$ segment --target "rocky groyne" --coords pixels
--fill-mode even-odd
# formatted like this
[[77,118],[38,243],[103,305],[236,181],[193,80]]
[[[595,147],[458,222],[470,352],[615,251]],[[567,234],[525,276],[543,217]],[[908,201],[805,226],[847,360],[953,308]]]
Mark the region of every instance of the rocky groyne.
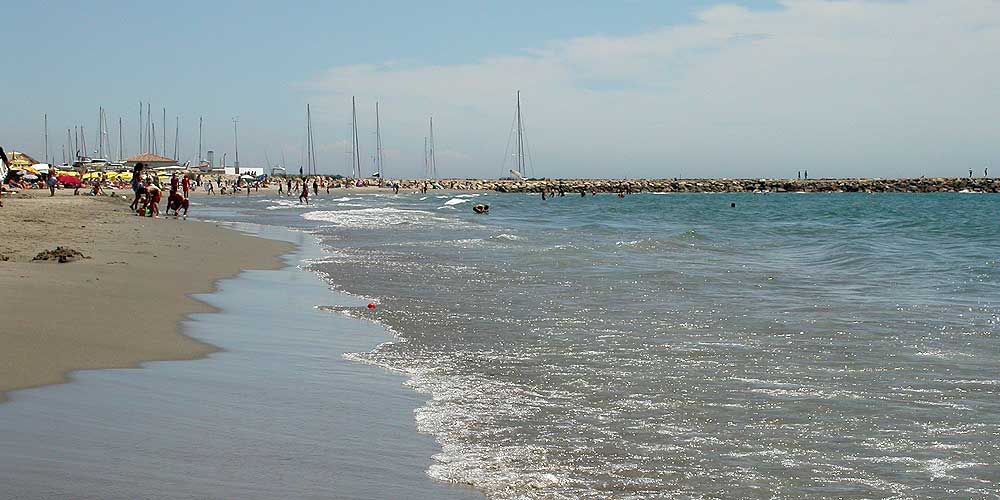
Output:
[[433,183],[442,189],[520,193],[560,192],[573,193],[587,192],[610,193],[627,192],[631,193],[650,192],[677,193],[799,192],[830,193],[846,192],[879,193],[893,192],[904,193],[969,192],[1000,193],[1000,178],[901,178],[897,179],[826,179],[804,180],[768,179],[653,179],[618,180],[600,179],[543,179],[509,180],[443,179],[434,181],[418,180],[386,181],[400,183],[400,188],[406,190],[421,189],[426,183],[430,188]]

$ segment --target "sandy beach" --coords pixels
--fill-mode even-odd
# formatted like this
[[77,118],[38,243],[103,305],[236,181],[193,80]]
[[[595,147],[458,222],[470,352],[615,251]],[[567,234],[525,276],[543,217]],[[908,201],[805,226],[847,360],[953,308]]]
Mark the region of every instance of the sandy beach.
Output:
[[[144,361],[190,359],[205,356],[216,348],[183,335],[178,324],[187,314],[212,310],[189,295],[212,291],[217,280],[235,275],[245,269],[275,268],[281,265],[279,256],[293,248],[285,243],[256,238],[211,224],[169,217],[155,219],[131,216],[126,201],[106,197],[75,196],[67,189],[50,198],[42,190],[4,197],[5,206],[0,209],[0,222],[6,230],[0,242],[0,302],[5,312],[0,334],[0,402],[7,391],[64,382],[73,370],[133,367]],[[60,246],[75,249],[85,256],[70,262],[32,261],[38,253]]]

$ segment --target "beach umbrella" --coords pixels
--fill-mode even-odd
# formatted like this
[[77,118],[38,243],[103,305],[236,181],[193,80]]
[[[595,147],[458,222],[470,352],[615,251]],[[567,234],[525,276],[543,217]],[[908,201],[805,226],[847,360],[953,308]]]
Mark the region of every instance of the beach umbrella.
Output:
[[23,176],[23,178],[27,180],[35,180],[39,179],[39,176],[30,173]]
[[60,183],[67,187],[78,187],[82,185],[81,181],[78,177],[67,175],[59,175],[57,178]]
[[29,167],[38,173],[35,175],[42,174],[47,174],[50,169],[50,165],[44,164],[38,163],[40,164],[35,164]]

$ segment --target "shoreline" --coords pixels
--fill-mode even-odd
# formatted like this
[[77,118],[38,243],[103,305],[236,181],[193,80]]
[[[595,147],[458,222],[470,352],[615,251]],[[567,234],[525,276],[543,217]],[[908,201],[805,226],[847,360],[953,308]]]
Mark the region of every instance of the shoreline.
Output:
[[0,405],[4,453],[0,453],[0,480],[16,497],[97,495],[103,498],[140,498],[158,490],[164,498],[320,498],[339,497],[366,498],[463,499],[482,498],[481,491],[432,479],[425,472],[441,449],[433,437],[419,432],[411,412],[423,403],[423,397],[403,385],[405,377],[347,359],[347,352],[366,352],[392,336],[379,325],[320,309],[322,305],[357,307],[365,301],[331,291],[327,282],[301,264],[324,256],[320,247],[307,236],[279,226],[222,222],[218,226],[251,239],[286,241],[294,249],[281,255],[281,266],[274,270],[250,270],[216,282],[213,292],[193,296],[214,312],[190,314],[182,323],[186,335],[223,348],[208,361],[151,363],[142,370],[85,370],[74,377],[74,383],[22,391],[8,404]]
[[[0,403],[7,400],[11,391],[71,382],[75,371],[139,367],[144,362],[197,359],[218,351],[217,347],[184,335],[182,324],[191,314],[216,311],[193,295],[214,292],[219,281],[250,269],[277,269],[284,265],[280,257],[294,249],[290,244],[254,237],[216,224],[168,218],[152,219],[132,216],[122,199],[73,196],[70,190],[59,191],[54,198],[39,190],[16,196],[4,196],[5,205],[0,211],[0,223],[11,229],[0,243],[0,302],[5,311],[0,341],[5,347],[0,353]],[[36,254],[60,246],[80,251],[85,257],[66,263],[32,261]]]

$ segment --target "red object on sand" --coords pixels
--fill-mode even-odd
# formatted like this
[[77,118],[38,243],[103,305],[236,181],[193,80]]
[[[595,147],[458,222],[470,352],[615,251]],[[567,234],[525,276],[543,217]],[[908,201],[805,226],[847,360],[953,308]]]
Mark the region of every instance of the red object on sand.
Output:
[[376,308],[376,304],[374,303],[369,303],[367,307],[368,307],[369,310],[375,310]]
[[76,177],[67,175],[58,176],[57,180],[65,187],[70,188],[74,188],[82,186],[82,183],[80,179]]

